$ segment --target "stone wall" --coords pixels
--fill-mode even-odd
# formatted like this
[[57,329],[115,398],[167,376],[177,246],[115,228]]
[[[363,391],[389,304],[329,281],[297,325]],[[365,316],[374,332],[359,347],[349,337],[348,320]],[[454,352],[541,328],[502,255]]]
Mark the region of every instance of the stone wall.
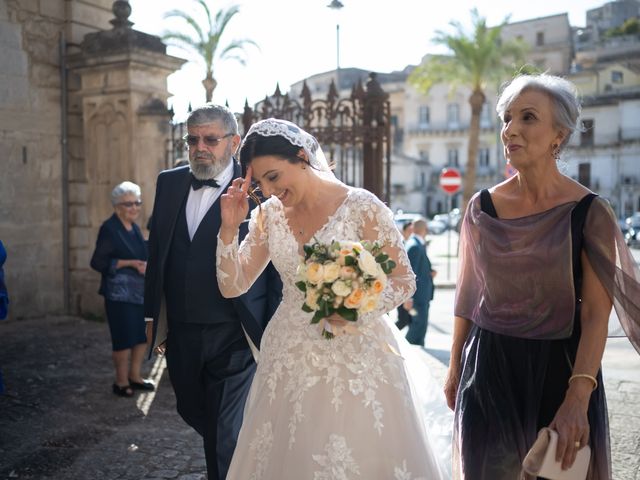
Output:
[[[115,184],[127,179],[140,184],[143,189],[144,213],[140,223],[143,227],[151,209],[157,173],[165,167],[165,152],[169,126],[166,108],[166,77],[183,63],[158,51],[123,51],[116,66],[94,54],[87,56],[80,47],[88,34],[112,30],[113,0],[0,0],[0,124],[0,237],[8,252],[5,274],[10,296],[10,318],[30,317],[63,312],[65,305],[64,273],[63,192],[68,189],[68,209],[69,301],[70,313],[102,315],[102,298],[97,295],[99,275],[90,269],[89,262],[99,226],[113,212],[108,195]],[[67,73],[68,183],[63,186],[61,65],[60,38],[65,37]]]
[[[5,266],[6,280],[10,294],[10,317],[17,318],[61,311],[64,303],[63,290],[62,210],[60,108],[59,37],[65,26],[65,18],[71,19],[67,29],[75,30],[75,19],[67,16],[73,10],[72,3],[61,0],[0,0],[0,63],[3,67],[0,76],[0,156],[3,173],[0,177],[0,237],[8,250],[8,258]],[[104,0],[82,1],[84,10],[93,14],[82,23],[81,28],[87,30],[108,27],[111,2]]]

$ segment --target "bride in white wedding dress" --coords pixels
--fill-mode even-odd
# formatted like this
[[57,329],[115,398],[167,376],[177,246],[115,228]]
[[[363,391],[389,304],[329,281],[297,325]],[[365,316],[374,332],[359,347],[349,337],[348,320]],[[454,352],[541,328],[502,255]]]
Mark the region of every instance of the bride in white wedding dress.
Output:
[[[437,480],[443,478],[442,454],[435,454],[425,427],[425,417],[407,372],[405,345],[385,315],[412,295],[415,281],[391,212],[382,202],[366,190],[348,187],[333,176],[315,139],[293,123],[268,118],[253,125],[246,136],[240,154],[240,161],[247,169],[247,178],[235,180],[221,199],[222,220],[217,251],[218,280],[221,292],[228,298],[244,293],[270,260],[277,269],[283,281],[283,300],[264,332],[259,350],[257,370],[246,405],[244,418],[227,480],[344,480],[348,479],[413,480]],[[389,277],[376,311],[360,315],[353,328],[344,329],[345,321],[337,317],[326,320],[337,336],[329,341],[323,337],[319,325],[310,323],[312,315],[301,310],[305,297],[295,286],[303,245],[311,241],[329,243],[333,240],[378,241],[397,265]],[[252,212],[248,235],[238,248],[237,228],[247,215],[249,181],[252,177],[268,200]],[[450,449],[450,444],[437,447]]]

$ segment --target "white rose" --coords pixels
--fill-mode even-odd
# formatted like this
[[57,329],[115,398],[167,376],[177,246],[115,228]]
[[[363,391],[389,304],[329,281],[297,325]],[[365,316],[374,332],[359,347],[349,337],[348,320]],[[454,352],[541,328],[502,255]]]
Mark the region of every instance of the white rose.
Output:
[[315,310],[319,309],[318,308],[318,304],[319,294],[315,289],[309,288],[308,288],[306,292],[306,294],[305,303],[311,308]]
[[358,264],[361,270],[367,275],[373,277],[377,276],[378,272],[378,264],[372,254],[366,250],[363,249],[360,253],[358,260]]
[[306,274],[307,267],[306,269],[306,264],[302,263],[298,265],[296,273],[298,278],[303,281],[307,279]]
[[306,266],[306,273],[307,281],[313,284],[318,284],[322,281],[323,277],[323,267],[321,264],[313,262]]
[[364,313],[368,313],[373,311],[377,307],[378,299],[378,295],[371,295],[367,294],[363,299],[359,308],[359,312]]
[[323,277],[324,282],[331,283],[335,281],[340,275],[340,265],[334,262],[324,263],[323,268],[324,272]]
[[341,280],[336,280],[333,284],[331,288],[332,290],[337,296],[344,297],[348,296],[351,292],[351,289],[347,283]]

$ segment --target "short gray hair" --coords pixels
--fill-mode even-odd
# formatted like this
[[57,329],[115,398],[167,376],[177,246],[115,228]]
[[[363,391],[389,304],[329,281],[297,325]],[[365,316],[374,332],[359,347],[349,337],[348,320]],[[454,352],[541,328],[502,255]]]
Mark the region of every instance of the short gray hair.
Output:
[[228,107],[211,103],[208,103],[192,111],[187,118],[187,127],[207,124],[215,122],[222,122],[227,133],[238,134],[238,122],[233,112]]
[[578,90],[573,83],[563,78],[549,74],[543,73],[531,75],[521,75],[516,77],[504,87],[497,102],[496,110],[500,118],[504,121],[504,113],[518,96],[529,90],[535,90],[546,94],[552,99],[555,126],[567,133],[558,149],[563,149],[569,141],[574,132],[581,129],[578,122],[581,111],[581,107]]
[[132,194],[139,198],[141,195],[141,191],[140,187],[136,184],[129,181],[125,181],[115,186],[111,193],[111,201],[114,206],[117,204],[119,199],[124,195],[128,194]]

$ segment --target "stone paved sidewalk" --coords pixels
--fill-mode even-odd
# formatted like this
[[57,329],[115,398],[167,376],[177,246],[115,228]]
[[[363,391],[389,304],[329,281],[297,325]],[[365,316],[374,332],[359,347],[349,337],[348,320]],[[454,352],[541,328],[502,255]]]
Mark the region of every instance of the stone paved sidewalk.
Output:
[[[146,367],[150,374],[160,382],[154,394],[138,394],[132,399],[119,398],[111,393],[112,373],[109,336],[106,324],[72,317],[50,317],[14,322],[0,323],[0,364],[7,387],[7,395],[0,395],[0,479],[55,479],[59,480],[114,479],[162,479],[199,480],[205,478],[205,463],[200,437],[183,423],[175,411],[175,401],[162,361],[149,361]],[[605,379],[610,410],[614,480],[640,480],[640,381],[613,376]],[[438,380],[444,375],[444,365],[426,352],[423,356]]]

